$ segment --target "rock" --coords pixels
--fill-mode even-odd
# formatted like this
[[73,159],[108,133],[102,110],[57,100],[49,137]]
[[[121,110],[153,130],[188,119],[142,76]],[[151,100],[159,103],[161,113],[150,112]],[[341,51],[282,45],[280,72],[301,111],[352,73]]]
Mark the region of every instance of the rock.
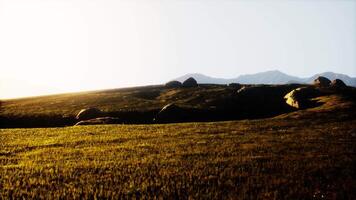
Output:
[[319,76],[319,77],[315,79],[313,83],[314,83],[314,85],[321,87],[329,87],[331,82],[328,78],[321,76]]
[[197,87],[198,85],[196,80],[192,77],[189,78],[182,83],[182,86],[185,87]]
[[119,118],[111,117],[99,117],[101,118],[96,118],[87,120],[83,120],[75,124],[75,126],[80,125],[88,125],[105,124],[113,124],[122,123],[122,122]]
[[102,111],[97,108],[86,108],[88,109],[84,109],[80,110],[76,117],[76,119],[82,121],[82,120],[86,120],[95,118],[102,117],[103,114]]
[[242,94],[243,94],[249,91],[252,91],[256,88],[252,87],[248,87],[244,86],[240,88],[237,92],[237,93],[241,95]]
[[338,89],[343,89],[347,88],[347,86],[343,81],[339,79],[336,79],[331,82],[331,87]]
[[227,86],[232,87],[236,89],[238,89],[242,88],[242,85],[238,83],[231,83]]
[[184,109],[172,103],[170,104],[168,104],[163,107],[156,116],[153,121],[155,122],[162,123],[175,122],[179,122],[183,120],[187,114]]
[[312,98],[313,98],[317,97],[321,95],[321,92],[318,90],[314,88],[310,87],[302,87],[293,90],[284,96],[284,100],[285,99],[287,104],[291,106],[299,109],[303,109],[311,106],[312,104],[313,103],[309,100]]
[[182,83],[178,81],[170,81],[166,83],[165,86],[167,88],[178,88],[182,86]]

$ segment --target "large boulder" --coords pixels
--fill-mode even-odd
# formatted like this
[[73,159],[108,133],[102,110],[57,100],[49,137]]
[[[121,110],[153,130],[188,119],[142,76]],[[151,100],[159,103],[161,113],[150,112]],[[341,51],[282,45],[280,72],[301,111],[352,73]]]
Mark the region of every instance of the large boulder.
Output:
[[82,120],[86,120],[96,118],[101,117],[103,116],[103,112],[97,108],[88,108],[80,110],[76,117],[76,119],[82,121]]
[[290,106],[286,105],[284,98],[285,94],[298,87],[287,85],[245,85],[235,93],[232,107],[235,111],[236,115],[242,116],[244,118],[259,118],[270,117],[293,110]]
[[331,83],[331,82],[328,78],[321,76],[320,76],[316,78],[313,83],[314,83],[315,86],[324,87],[329,87]]
[[192,77],[189,78],[182,83],[183,87],[197,87],[198,85],[196,80]]
[[347,86],[343,81],[339,79],[336,79],[331,82],[331,87],[338,89],[343,89],[347,88]]
[[159,123],[180,122],[184,120],[187,115],[187,114],[184,109],[172,103],[170,104],[168,104],[163,107],[156,116],[153,121]]
[[178,88],[182,86],[182,83],[178,81],[170,81],[166,83],[165,86],[167,88]]
[[311,106],[312,105],[312,101],[309,99],[317,97],[321,95],[321,93],[318,89],[311,87],[302,87],[293,90],[284,96],[284,100],[285,99],[287,104],[298,109],[303,109]]
[[234,89],[238,89],[242,88],[242,85],[239,83],[231,83],[229,84],[228,85],[228,86],[234,88]]
[[89,125],[106,124],[113,124],[122,123],[122,122],[119,118],[111,117],[99,117],[101,118],[96,118],[87,120],[83,120],[75,124],[75,126],[80,125]]

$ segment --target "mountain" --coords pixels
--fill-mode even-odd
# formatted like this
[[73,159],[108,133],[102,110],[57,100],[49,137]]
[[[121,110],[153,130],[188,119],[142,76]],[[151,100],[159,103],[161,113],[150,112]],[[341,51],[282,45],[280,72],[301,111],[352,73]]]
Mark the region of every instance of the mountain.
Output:
[[190,77],[194,77],[197,81],[199,83],[225,84],[233,83],[252,84],[277,84],[298,83],[312,83],[314,79],[315,79],[319,76],[324,76],[331,80],[340,79],[344,81],[347,85],[356,87],[356,78],[351,77],[346,75],[332,72],[326,72],[314,75],[310,77],[304,78],[289,75],[284,73],[277,70],[271,70],[273,71],[268,71],[252,74],[241,75],[235,78],[229,79],[212,77],[197,73],[187,74],[178,78],[174,79],[182,82]]
[[300,78],[288,75],[277,70],[272,70],[274,71],[269,71],[257,73],[255,74],[241,75],[237,77],[234,81],[235,82],[246,84],[283,84],[287,83],[291,81],[301,82],[302,81]]
[[182,76],[175,79],[173,79],[182,82],[189,78],[189,77],[193,77],[198,83],[205,83],[222,84],[227,84],[231,82],[231,79],[217,78],[212,77],[204,75],[205,74],[194,73],[190,73],[192,74],[187,74]]

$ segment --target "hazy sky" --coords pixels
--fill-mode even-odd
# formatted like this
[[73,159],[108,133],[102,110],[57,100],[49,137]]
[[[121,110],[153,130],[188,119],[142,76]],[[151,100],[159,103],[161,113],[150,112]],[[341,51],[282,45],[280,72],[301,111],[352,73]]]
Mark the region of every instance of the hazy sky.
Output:
[[216,77],[231,78],[243,74],[277,69],[289,74],[304,77],[326,71],[334,71],[356,77],[356,1],[338,0],[329,1],[323,0],[257,1],[219,0],[85,0],[0,0],[0,98],[38,95],[52,93],[162,83],[187,73],[197,72]]

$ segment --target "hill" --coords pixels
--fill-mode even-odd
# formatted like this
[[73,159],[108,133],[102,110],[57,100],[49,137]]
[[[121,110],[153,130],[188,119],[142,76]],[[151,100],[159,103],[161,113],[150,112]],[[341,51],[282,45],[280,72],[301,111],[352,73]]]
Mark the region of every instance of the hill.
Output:
[[[256,118],[269,117],[284,113],[294,111],[284,101],[283,96],[300,85],[290,85],[270,86],[266,85],[254,86],[245,86],[256,88],[260,92],[248,92],[246,96],[238,93],[239,88],[222,85],[214,85],[202,84],[198,87],[188,88],[167,88],[163,86],[149,86],[98,91],[55,95],[8,100],[1,102],[0,116],[1,122],[0,127],[45,127],[74,125],[77,121],[75,117],[81,109],[94,107],[104,112],[107,116],[119,118],[125,123],[153,123],[153,120],[160,110],[166,105],[174,103],[181,111],[182,115],[171,122],[197,121],[215,121],[239,119],[251,119]],[[172,113],[173,117],[178,113]]]
[[[283,114],[289,113],[298,110],[286,103],[284,96],[296,88],[306,86],[298,84],[274,85],[240,85],[232,86],[205,84],[201,84],[197,87],[187,88],[183,87],[175,88],[168,88],[162,85],[139,87],[66,94],[44,96],[18,99],[6,100],[0,102],[0,127],[46,127],[69,126],[73,125],[79,122],[76,116],[80,110],[90,108],[96,108],[102,111],[102,116],[115,118],[115,123],[134,124],[170,123],[179,122],[216,121],[250,119],[255,119],[272,117]],[[355,89],[349,88],[341,92],[329,91],[323,92],[325,96],[336,95],[353,99],[351,101],[355,100]],[[163,107],[173,103],[176,107],[175,111],[170,111],[158,120],[155,120]]]
[[339,79],[343,80],[347,85],[351,86],[356,87],[356,78],[350,77],[346,75],[330,72],[326,72],[314,75],[310,77],[304,78],[289,75],[284,73],[277,70],[262,72],[254,74],[241,75],[235,78],[227,79],[210,77],[199,73],[189,74],[177,78],[174,80],[183,81],[189,77],[194,77],[199,83],[222,84],[236,83],[249,84],[285,84],[292,83],[309,84],[313,82],[313,80],[319,76],[324,76],[330,79],[330,80]]
[[336,96],[331,96],[318,99],[332,104],[324,104],[323,108],[317,108],[294,112],[274,118],[224,122],[171,124],[163,125],[114,125],[80,126],[61,128],[17,129],[0,129],[0,199],[17,199],[25,197],[27,199],[65,199],[138,199],[142,198],[157,199],[188,199],[192,198],[225,199],[356,199],[354,170],[356,133],[356,118],[345,115],[349,105],[342,104],[343,100]]
[[[56,95],[1,101],[0,117],[1,125],[7,129],[0,129],[0,199],[199,199],[356,199],[355,187],[356,183],[354,169],[355,164],[356,120],[356,93],[354,88],[338,91],[326,89],[322,95],[311,99],[316,105],[303,109],[295,109],[288,107],[282,97],[291,90],[305,85],[292,84],[282,85],[237,85],[233,86],[204,84],[193,88],[166,88],[162,86],[152,86]],[[79,126],[72,126],[75,114],[81,109],[87,107],[97,107],[106,112],[127,120],[131,123],[148,123],[139,125],[127,124]],[[189,114],[187,120],[196,122],[185,123],[153,124],[152,119],[163,106],[173,102]],[[22,127],[68,126],[52,128],[8,128],[12,127]],[[216,122],[216,120],[233,120],[231,121]]]

